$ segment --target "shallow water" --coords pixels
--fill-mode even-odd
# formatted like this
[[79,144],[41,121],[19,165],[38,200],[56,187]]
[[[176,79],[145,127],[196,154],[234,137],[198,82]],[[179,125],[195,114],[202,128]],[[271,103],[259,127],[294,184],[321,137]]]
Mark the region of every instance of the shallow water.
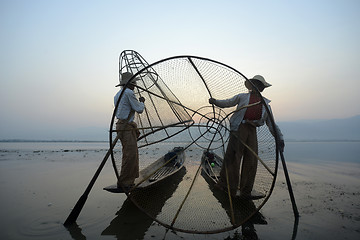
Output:
[[[224,233],[207,235],[201,234],[192,234],[168,231],[162,226],[148,218],[144,213],[128,202],[123,194],[111,194],[101,189],[116,182],[111,163],[107,163],[94,186],[75,226],[69,229],[63,227],[63,223],[78,199],[85,189],[107,151],[108,143],[40,143],[28,142],[26,143],[0,143],[0,187],[1,191],[0,210],[0,239],[150,239],[224,239],[241,233],[241,228]],[[293,143],[287,143],[285,155],[293,183],[294,190],[301,216],[296,239],[318,239],[330,237],[340,238],[345,237],[350,239],[360,235],[360,208],[355,201],[360,196],[359,179],[360,166],[359,161],[360,142],[332,143]],[[294,224],[291,205],[281,167],[274,192],[270,199],[261,210],[267,221],[268,225],[255,225],[259,239],[292,239]],[[188,154],[188,158],[198,158],[197,152],[193,151]],[[329,196],[334,196],[332,201],[321,196]],[[333,209],[320,209],[325,204]],[[315,168],[308,163],[322,165]],[[341,226],[335,233],[333,226]],[[321,195],[316,199],[315,193]],[[338,166],[340,161],[342,167]]]

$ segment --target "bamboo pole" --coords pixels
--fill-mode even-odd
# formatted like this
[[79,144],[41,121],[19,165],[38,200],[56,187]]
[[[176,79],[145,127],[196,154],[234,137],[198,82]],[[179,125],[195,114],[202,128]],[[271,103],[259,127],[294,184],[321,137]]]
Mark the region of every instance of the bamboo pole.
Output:
[[294,213],[295,219],[297,219],[299,218],[299,214],[295,200],[295,199],[292,188],[291,184],[290,179],[286,165],[284,156],[282,151],[280,151],[280,154],[283,167],[284,172],[287,185],[290,197],[292,204],[293,211]]

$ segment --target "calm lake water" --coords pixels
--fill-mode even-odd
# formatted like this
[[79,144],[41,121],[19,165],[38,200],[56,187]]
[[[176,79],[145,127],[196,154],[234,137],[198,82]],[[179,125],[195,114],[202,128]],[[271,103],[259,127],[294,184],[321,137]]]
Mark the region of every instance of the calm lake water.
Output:
[[319,162],[329,161],[334,162],[345,162],[360,163],[360,142],[287,142],[285,149],[286,160],[290,162],[298,162],[313,163],[315,164]]
[[[360,163],[360,142],[350,142],[286,142],[285,152],[286,160],[290,162],[309,162],[314,163],[326,161],[337,162],[345,162]],[[0,162],[8,154],[15,153],[24,154],[32,152],[35,153],[48,152],[73,152],[75,151],[87,153],[96,152],[106,152],[109,147],[109,143],[105,142],[0,142],[0,151],[1,155]],[[56,161],[62,161],[61,157],[60,159],[56,159]]]
[[[71,229],[64,228],[62,224],[78,199],[85,189],[107,151],[109,144],[104,142],[0,142],[0,188],[2,192],[0,202],[0,239],[126,239],[224,239],[228,237],[233,237],[236,232],[224,233],[212,235],[198,235],[167,232],[165,228],[148,218],[140,211],[125,202],[125,195],[116,195],[105,192],[101,188],[115,183],[115,176],[110,162],[107,163],[95,185],[77,222],[79,225]],[[286,142],[285,158],[289,163],[320,164],[327,162],[360,164],[360,142]],[[258,229],[258,234],[261,239],[291,239],[293,228],[291,221],[286,227],[286,222],[276,234],[268,234],[274,231],[270,221],[269,225]],[[134,223],[125,228],[117,227],[124,223],[122,217],[127,218],[128,214],[136,217],[141,223]],[[291,206],[288,201],[287,206],[291,216]],[[300,235],[296,239],[307,239]],[[272,215],[269,219],[278,217]],[[196,154],[190,152],[190,156]]]

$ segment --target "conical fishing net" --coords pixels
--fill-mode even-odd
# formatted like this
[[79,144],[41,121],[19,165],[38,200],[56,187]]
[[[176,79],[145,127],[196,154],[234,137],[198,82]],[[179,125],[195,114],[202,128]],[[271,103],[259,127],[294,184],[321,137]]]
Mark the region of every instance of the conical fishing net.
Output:
[[[248,152],[257,158],[257,169],[253,189],[265,195],[262,198],[251,200],[237,196],[230,196],[229,188],[219,189],[216,184],[219,180],[224,157],[231,133],[229,120],[237,107],[220,108],[209,103],[209,98],[228,99],[240,93],[250,92],[245,86],[246,77],[236,70],[224,64],[208,59],[191,56],[180,56],[165,59],[149,65],[136,51],[124,51],[120,57],[120,73],[131,72],[139,79],[134,90],[136,97],[146,97],[144,112],[135,116],[135,121],[140,132],[138,144],[140,176],[135,181],[135,187],[123,189],[133,203],[153,219],[168,228],[179,231],[195,233],[216,233],[236,228],[254,217],[270,196],[274,185],[277,171],[278,157],[276,149],[277,136],[268,129],[275,129],[273,120],[269,122],[270,126],[265,125],[256,128],[257,142],[257,150],[246,147]],[[114,113],[110,128],[110,140],[112,147],[112,157],[115,173],[118,179],[122,166],[122,144],[117,138],[118,132],[115,126],[116,118]],[[270,111],[262,98],[260,103],[271,116]],[[241,170],[244,166],[243,162],[239,170],[242,176]],[[223,179],[228,187],[228,180]]]

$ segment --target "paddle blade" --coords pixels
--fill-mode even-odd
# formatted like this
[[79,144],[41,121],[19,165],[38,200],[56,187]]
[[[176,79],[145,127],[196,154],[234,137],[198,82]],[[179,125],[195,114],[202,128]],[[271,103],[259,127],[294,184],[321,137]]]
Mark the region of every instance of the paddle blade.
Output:
[[71,212],[67,218],[63,225],[66,227],[70,226],[74,223],[75,223],[83,207],[84,206],[87,199],[87,194],[86,196],[85,194],[81,196]]

